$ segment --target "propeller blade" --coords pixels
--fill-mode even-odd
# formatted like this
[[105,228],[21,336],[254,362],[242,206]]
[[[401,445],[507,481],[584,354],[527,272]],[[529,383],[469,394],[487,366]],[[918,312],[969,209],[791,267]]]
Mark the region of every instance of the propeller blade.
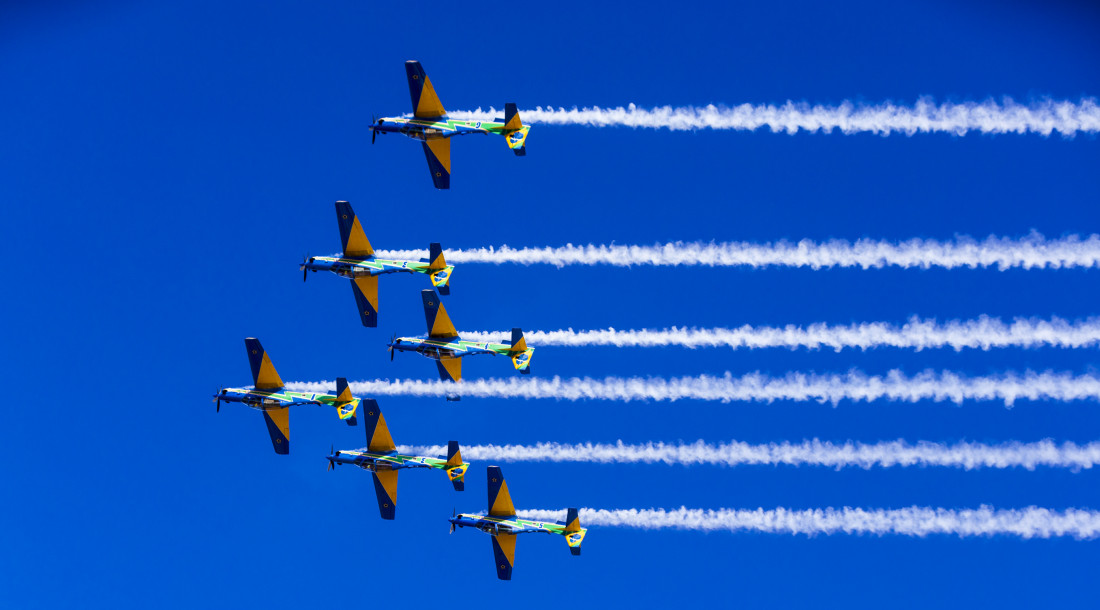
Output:
[[377,135],[377,131],[372,128],[371,133],[372,131],[372,136],[371,140],[372,146],[375,142],[376,136]]
[[453,506],[452,515],[452,520],[450,524],[450,527],[449,534],[453,534],[455,531],[455,524],[453,520],[454,519],[456,515],[456,511],[454,507]]
[[306,282],[308,273],[308,269],[307,268],[303,266],[303,282]]

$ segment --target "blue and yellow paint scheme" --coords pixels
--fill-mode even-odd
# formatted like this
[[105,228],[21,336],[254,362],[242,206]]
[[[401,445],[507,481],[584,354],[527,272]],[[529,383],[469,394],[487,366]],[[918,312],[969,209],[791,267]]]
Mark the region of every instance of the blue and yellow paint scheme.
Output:
[[223,388],[213,397],[219,411],[222,402],[241,403],[262,412],[275,452],[282,455],[289,454],[289,407],[299,405],[319,405],[336,407],[338,417],[352,427],[357,423],[356,415],[361,399],[352,396],[346,378],[337,378],[337,389],[335,395],[287,391],[269,356],[257,338],[245,338],[245,344],[253,376],[253,388]]
[[[392,359],[394,351],[413,351],[435,360],[442,380],[457,382],[461,380],[461,357],[480,354],[505,355],[509,357],[515,369],[524,374],[529,374],[534,348],[528,347],[520,328],[512,328],[512,340],[501,343],[462,341],[438,296],[433,290],[426,289],[421,292],[428,330],[428,338],[401,337],[393,339],[389,344]],[[452,401],[458,398],[449,397]]]
[[304,282],[309,272],[327,271],[349,279],[359,315],[363,326],[376,328],[378,315],[378,277],[383,274],[398,273],[421,273],[429,276],[433,286],[445,295],[450,294],[449,284],[454,267],[446,263],[440,243],[430,243],[429,258],[417,262],[376,258],[372,247],[364,232],[360,219],[347,201],[337,201],[335,206],[343,253],[340,257],[307,257],[300,266]]
[[375,120],[370,127],[373,144],[378,134],[399,133],[421,141],[434,185],[438,189],[449,189],[451,169],[450,138],[457,135],[478,134],[495,134],[504,136],[508,146],[517,156],[525,156],[525,143],[530,128],[523,125],[514,103],[505,103],[505,118],[492,120],[458,120],[449,118],[433,86],[419,62],[411,60],[405,63],[413,110],[412,117],[385,117]]
[[372,472],[380,513],[383,519],[391,520],[395,518],[398,473],[400,469],[417,468],[427,468],[444,470],[456,491],[464,491],[464,477],[470,464],[463,462],[457,441],[449,441],[447,458],[400,455],[397,451],[384,418],[375,399],[364,399],[361,412],[364,419],[367,445],[364,449],[335,451],[327,457],[330,471],[335,465],[350,464]]
[[572,555],[580,556],[582,542],[587,532],[586,528],[581,528],[577,508],[568,508],[566,522],[550,523],[518,518],[500,467],[491,465],[487,468],[488,515],[464,514],[455,514],[450,519],[452,534],[456,528],[472,527],[491,535],[497,575],[500,580],[510,580],[515,560],[516,537],[521,534],[532,533],[558,534],[564,537]]

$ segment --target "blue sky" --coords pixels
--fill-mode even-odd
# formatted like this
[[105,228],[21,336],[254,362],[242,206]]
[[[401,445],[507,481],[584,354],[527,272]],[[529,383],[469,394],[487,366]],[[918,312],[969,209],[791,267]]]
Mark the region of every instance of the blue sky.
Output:
[[[495,580],[488,537],[468,531],[445,535],[450,510],[484,511],[484,464],[475,464],[460,495],[437,472],[402,475],[398,520],[379,520],[369,473],[324,469],[327,450],[362,446],[362,428],[347,428],[326,410],[299,407],[292,412],[293,453],[274,455],[257,412],[233,404],[216,414],[208,396],[219,386],[247,384],[243,336],[260,337],[284,380],[435,378],[431,362],[409,355],[390,364],[384,345],[391,333],[423,333],[422,277],[384,277],[378,329],[360,328],[344,280],[316,275],[303,285],[296,266],[304,253],[333,254],[339,246],[331,203],[350,200],[376,248],[519,246],[712,240],[885,239],[1091,234],[1100,227],[1100,148],[1095,137],[799,134],[534,126],[520,160],[496,137],[454,141],[451,192],[433,190],[419,145],[393,136],[369,145],[369,117],[409,111],[402,61],[420,59],[446,107],[668,105],[869,102],[1071,99],[1100,93],[1098,10],[1070,1],[1050,3],[939,2],[710,4],[691,8],[632,4],[499,6],[486,14],[430,2],[414,13],[370,3],[24,3],[0,20],[2,253],[8,265],[0,352],[11,391],[0,449],[8,493],[0,511],[7,528],[0,560],[0,602],[8,607],[345,606],[367,603],[542,606],[683,603],[761,606],[1096,605],[1097,541],[846,535],[804,536],[592,528],[578,560],[555,537],[522,538],[513,582]],[[854,270],[470,266],[458,266],[446,305],[459,329],[702,327],[1025,316],[1079,318],[1096,314],[1096,270]],[[1093,441],[1100,421],[1094,401],[997,403],[743,404],[467,399],[456,406],[437,399],[390,397],[379,400],[398,443],[742,441]],[[1097,508],[1100,472],[1063,470],[853,469],[503,463],[517,506],[622,508],[1017,507]],[[543,348],[532,363],[535,376],[632,376],[949,369],[977,376],[1026,369],[1094,373],[1095,349],[796,351],[791,350]],[[487,358],[465,362],[468,378],[510,376],[506,361]]]

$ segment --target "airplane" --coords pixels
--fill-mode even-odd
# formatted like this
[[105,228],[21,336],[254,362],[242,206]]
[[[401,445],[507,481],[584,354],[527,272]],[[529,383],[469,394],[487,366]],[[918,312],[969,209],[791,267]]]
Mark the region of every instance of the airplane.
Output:
[[286,391],[283,383],[261,343],[255,338],[246,338],[245,343],[253,376],[254,388],[223,388],[213,397],[219,413],[221,402],[238,402],[262,411],[275,452],[282,455],[289,454],[289,407],[299,405],[326,405],[336,407],[339,418],[351,426],[357,425],[356,414],[361,399],[352,396],[346,378],[337,378],[337,389],[335,395]]
[[305,283],[309,271],[328,271],[351,280],[351,285],[362,324],[366,327],[376,327],[378,311],[378,275],[403,272],[427,274],[441,294],[450,294],[449,283],[454,266],[447,265],[439,243],[430,243],[429,260],[419,262],[381,259],[374,256],[374,251],[364,232],[361,223],[348,201],[337,201],[335,205],[343,252],[341,257],[307,257],[300,266]]
[[[404,337],[392,339],[389,345],[391,361],[395,351],[415,351],[435,360],[442,380],[461,381],[461,357],[477,354],[509,355],[515,368],[524,374],[530,374],[530,363],[535,348],[528,348],[520,328],[512,328],[512,340],[501,343],[474,342],[461,340],[440,300],[432,289],[424,289],[422,293],[428,331],[428,339]],[[457,400],[449,396],[448,400]]]
[[454,532],[456,527],[473,527],[491,535],[498,578],[502,580],[510,580],[514,563],[516,536],[527,533],[545,533],[563,535],[573,556],[581,555],[581,544],[588,529],[580,527],[578,509],[569,507],[565,523],[547,523],[517,518],[500,466],[489,466],[487,470],[488,484],[488,502],[489,510],[487,516],[463,514],[452,515],[450,533]]
[[446,459],[398,454],[384,418],[375,399],[364,399],[363,410],[367,444],[366,450],[336,451],[327,456],[329,470],[340,464],[351,464],[372,472],[380,512],[383,519],[391,520],[395,518],[397,484],[399,470],[407,468],[431,468],[444,470],[456,491],[464,491],[464,476],[470,463],[463,463],[457,441],[449,441]]
[[373,121],[370,127],[372,145],[378,133],[400,133],[414,139],[421,140],[435,188],[440,189],[449,189],[451,168],[450,157],[450,138],[457,135],[478,134],[498,134],[504,136],[510,149],[518,156],[525,156],[525,141],[530,128],[522,124],[515,103],[505,103],[505,118],[493,121],[471,120],[457,120],[449,118],[424,70],[418,61],[411,60],[405,62],[413,109],[413,117],[385,117]]

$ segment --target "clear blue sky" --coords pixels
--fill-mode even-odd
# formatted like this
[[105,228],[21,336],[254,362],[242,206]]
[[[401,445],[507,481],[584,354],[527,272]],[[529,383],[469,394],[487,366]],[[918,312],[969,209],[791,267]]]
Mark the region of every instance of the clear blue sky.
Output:
[[[437,472],[402,475],[398,520],[380,521],[369,474],[346,469],[325,473],[327,450],[362,446],[362,428],[346,428],[329,411],[301,406],[292,412],[293,453],[274,455],[257,412],[232,404],[216,415],[208,396],[219,386],[249,383],[242,337],[259,336],[285,380],[435,378],[432,363],[410,355],[390,364],[384,346],[391,333],[423,333],[419,275],[383,278],[379,329],[360,328],[345,281],[318,274],[303,286],[296,266],[304,253],[330,254],[339,248],[332,201],[350,200],[377,248],[510,246],[707,240],[848,239],[1092,233],[1100,230],[1100,145],[1095,137],[796,135],[534,126],[521,160],[498,137],[455,140],[451,192],[433,190],[419,145],[391,135],[369,146],[369,118],[410,109],[402,62],[419,58],[448,109],[518,106],[883,101],[1069,98],[1100,95],[1100,12],[1068,2],[716,3],[704,6],[568,3],[482,7],[420,3],[415,11],[373,3],[15,3],[0,20],[0,245],[6,265],[0,348],[9,395],[0,441],[4,485],[0,604],[6,607],[350,607],[368,604],[533,607],[708,604],[759,606],[1096,605],[1100,543],[1057,539],[763,535],[593,528],[577,560],[556,537],[522,538],[512,583],[495,580],[488,537],[469,530],[446,536],[449,512],[485,510],[484,464],[475,464],[460,495]],[[1097,271],[620,269],[464,265],[456,270],[447,307],[459,328],[623,328],[970,318],[980,315],[1078,318],[1097,313]],[[793,404],[633,403],[385,398],[380,401],[398,443],[581,441],[977,440],[1096,440],[1096,402],[995,404]],[[1100,473],[1036,470],[741,468],[503,464],[516,505],[533,508],[922,506],[1100,508]],[[648,376],[944,368],[977,375],[1029,368],[1091,372],[1097,352],[1090,350],[768,351],[544,348],[533,361],[535,376]],[[507,362],[486,357],[466,362],[466,377],[511,376]]]

